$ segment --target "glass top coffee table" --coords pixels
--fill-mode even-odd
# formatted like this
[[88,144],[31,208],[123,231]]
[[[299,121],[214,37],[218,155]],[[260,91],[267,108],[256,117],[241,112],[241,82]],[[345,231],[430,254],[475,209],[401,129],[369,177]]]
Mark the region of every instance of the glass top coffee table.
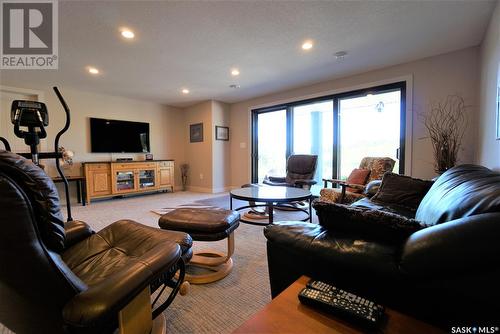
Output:
[[[250,209],[258,207],[268,207],[268,222],[261,222],[253,220],[248,220],[243,217],[239,221],[246,223],[258,225],[267,225],[273,223],[274,216],[273,211],[274,208],[289,210],[300,211],[306,213],[306,218],[299,220],[304,221],[311,221],[312,210],[311,205],[313,196],[310,191],[299,188],[276,186],[265,186],[254,184],[248,187],[235,189],[230,192],[230,209],[233,210],[233,200],[236,199],[251,202],[259,202],[264,204],[249,203],[249,205],[239,207],[234,209],[238,211],[250,208]],[[308,210],[300,207],[297,207],[291,204],[303,201],[308,201]]]

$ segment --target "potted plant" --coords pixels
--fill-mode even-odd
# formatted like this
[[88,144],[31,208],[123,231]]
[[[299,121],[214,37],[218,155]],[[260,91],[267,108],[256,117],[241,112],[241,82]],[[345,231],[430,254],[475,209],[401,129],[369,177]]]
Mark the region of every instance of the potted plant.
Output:
[[467,107],[462,97],[458,95],[449,95],[444,101],[431,105],[430,109],[427,113],[422,115],[424,125],[427,129],[433,147],[434,165],[436,173],[441,174],[455,165],[457,161],[458,154],[467,124],[466,111]]
[[183,191],[186,191],[187,181],[188,176],[187,176],[189,168],[189,165],[186,163],[184,163],[180,165],[181,174],[182,188]]

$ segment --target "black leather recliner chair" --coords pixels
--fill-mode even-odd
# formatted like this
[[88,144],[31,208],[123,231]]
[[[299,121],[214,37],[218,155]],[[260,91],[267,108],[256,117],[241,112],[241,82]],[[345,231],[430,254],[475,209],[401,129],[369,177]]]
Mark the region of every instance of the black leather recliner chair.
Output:
[[[406,239],[397,243],[392,243],[373,238],[367,233],[336,229],[328,224],[339,219],[331,208],[334,204],[318,202],[314,204],[320,225],[301,222],[280,222],[266,227],[264,233],[267,239],[267,252],[272,296],[274,297],[300,276],[305,275],[328,281],[344,289],[443,326],[473,325],[490,324],[492,320],[499,320],[498,302],[500,294],[500,174],[481,166],[463,165],[449,170],[439,177],[420,203],[416,212],[416,219],[430,226],[413,233]],[[391,203],[375,202],[365,198],[352,205],[394,213],[398,211]],[[400,211],[400,216],[408,216],[410,212]],[[342,225],[347,226],[353,222],[346,221]]]
[[[149,294],[171,278],[184,261],[190,261],[192,240],[188,234],[157,229],[128,220],[119,220],[95,234],[84,222],[73,221],[64,224],[59,205],[59,198],[52,180],[32,162],[10,152],[0,151],[0,222],[2,231],[0,235],[0,322],[17,333],[112,333],[119,327],[119,319],[130,304],[146,291],[146,306],[151,311]],[[155,315],[164,310],[161,305]],[[128,320],[120,318],[120,325]]]
[[316,174],[318,155],[292,155],[287,159],[286,173],[286,177],[266,176],[262,183],[273,186],[283,186],[304,188],[308,189],[313,185],[317,183],[314,179],[315,172]]

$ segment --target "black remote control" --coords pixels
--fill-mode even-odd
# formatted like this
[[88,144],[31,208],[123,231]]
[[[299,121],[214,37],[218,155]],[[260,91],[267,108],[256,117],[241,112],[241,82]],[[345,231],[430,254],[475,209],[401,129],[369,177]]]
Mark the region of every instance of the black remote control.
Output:
[[299,294],[299,300],[304,304],[321,308],[328,312],[350,319],[361,325],[373,328],[378,327],[383,319],[384,311],[383,307],[363,298],[320,281],[310,280],[307,285]]

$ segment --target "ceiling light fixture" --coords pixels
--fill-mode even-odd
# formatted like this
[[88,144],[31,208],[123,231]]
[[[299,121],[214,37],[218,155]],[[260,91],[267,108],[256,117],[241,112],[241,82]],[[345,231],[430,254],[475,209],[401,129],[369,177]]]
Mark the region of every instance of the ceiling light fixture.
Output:
[[309,40],[305,41],[302,45],[302,49],[305,50],[310,50],[313,46],[313,42]]
[[344,58],[346,57],[347,53],[346,51],[339,51],[334,54],[335,58],[340,61],[345,59]]
[[88,72],[94,75],[95,75],[99,74],[99,70],[97,68],[93,67],[88,67]]
[[184,90],[183,88],[181,92],[184,94],[189,94],[190,93],[189,89],[184,88]]
[[241,73],[240,72],[239,70],[235,68],[236,69],[232,69],[231,71],[231,75],[233,76],[237,76]]
[[129,39],[133,39],[135,36],[134,32],[128,29],[125,29],[125,28],[121,30],[121,34],[124,38]]

